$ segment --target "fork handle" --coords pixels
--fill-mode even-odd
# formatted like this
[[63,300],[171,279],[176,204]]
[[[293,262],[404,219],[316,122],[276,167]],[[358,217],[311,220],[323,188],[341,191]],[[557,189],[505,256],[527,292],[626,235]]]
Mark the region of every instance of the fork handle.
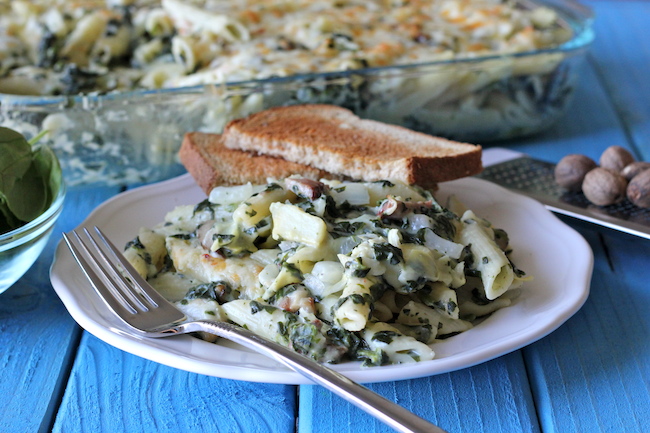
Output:
[[421,433],[446,433],[445,431],[411,412],[341,374],[286,347],[259,336],[239,326],[223,322],[197,321],[183,324],[174,329],[169,329],[162,334],[194,332],[203,331],[232,341],[274,359],[315,382],[348,401],[391,427],[398,432]]

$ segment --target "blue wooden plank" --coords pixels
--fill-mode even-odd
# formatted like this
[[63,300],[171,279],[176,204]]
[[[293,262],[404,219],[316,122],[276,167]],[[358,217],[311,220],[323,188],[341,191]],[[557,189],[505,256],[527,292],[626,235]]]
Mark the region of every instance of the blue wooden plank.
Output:
[[650,87],[647,83],[647,72],[650,68],[650,41],[646,35],[647,23],[650,16],[650,2],[634,1],[593,1],[585,3],[594,9],[596,16],[595,24],[596,38],[589,50],[585,63],[581,69],[575,95],[565,116],[547,131],[532,137],[487,145],[505,146],[555,162],[568,153],[584,153],[597,161],[604,149],[611,145],[620,145],[632,150],[637,158],[650,161]]
[[0,369],[2,376],[0,383],[0,431],[4,433],[44,432],[49,430],[56,411],[69,369],[69,365],[79,338],[79,329],[67,312],[49,283],[49,269],[52,259],[55,245],[60,239],[60,233],[77,225],[86,214],[98,203],[115,194],[116,189],[106,188],[91,192],[69,191],[63,211],[51,237],[42,255],[22,279],[0,297]]
[[[596,251],[596,268],[592,295],[581,312],[559,330],[524,351],[534,386],[534,394],[545,432],[650,431],[648,401],[650,356],[647,342],[650,329],[644,307],[648,300],[647,245],[636,241],[631,255],[628,244],[636,240],[605,232],[603,237],[589,227],[581,229]],[[605,1],[592,4],[601,18],[597,22],[598,37],[569,115],[555,128],[538,137],[508,143],[512,148],[554,161],[569,152],[585,153],[595,157],[609,144],[628,144],[649,160],[648,93],[645,77],[649,57],[644,27],[650,3]],[[93,368],[105,368],[105,361],[94,367],[90,362],[97,353],[116,350],[85,336],[79,359],[88,358],[76,368],[56,425],[56,431],[102,431],[97,419],[106,420],[110,431],[120,431],[119,426],[127,426],[135,431],[174,431],[239,431],[239,404],[231,403],[254,388],[223,385],[158,370],[163,367],[121,356],[101,354],[101,359],[120,360],[121,368],[108,368],[91,381],[81,378]],[[0,366],[3,370],[0,391],[0,432],[48,431],[50,413],[56,408],[57,392],[74,339],[73,324],[42,278],[50,262],[41,260],[20,283],[0,299]],[[538,431],[520,361],[515,354],[460,372],[411,381],[370,385],[374,389],[451,431]],[[388,431],[368,416],[318,387],[301,387],[300,431]],[[194,400],[184,410],[199,413],[213,402],[226,402],[230,412],[208,410],[209,423],[172,409],[170,415],[163,411],[179,394]],[[71,229],[91,207],[79,202],[61,225]],[[275,404],[266,404],[265,393],[260,406],[245,398],[246,414],[260,410],[274,411]],[[293,418],[265,424],[262,431],[289,431]],[[285,408],[294,402],[292,393],[272,392]],[[144,400],[139,410],[127,411],[128,405],[138,397]],[[118,421],[128,411],[140,424]],[[190,390],[183,392],[174,389],[181,386]],[[125,392],[119,386],[135,388]],[[214,419],[223,415],[221,424]],[[514,371],[507,370],[514,363]]]
[[650,2],[640,1],[599,1],[590,3],[596,14],[595,28],[598,35],[593,47],[591,59],[609,96],[611,104],[615,107],[629,137],[632,145],[643,159],[650,161],[650,89],[647,76],[650,69],[650,40],[647,35],[647,29],[650,18]]
[[[369,384],[369,388],[450,432],[497,433],[534,433],[540,431],[523,361],[519,353],[513,353],[486,363],[455,372],[417,379]],[[317,386],[305,385],[300,387],[299,433],[353,433],[362,432],[366,433],[392,432],[390,428],[340,398]]]
[[194,374],[157,364],[123,352],[106,344],[88,333],[84,333],[77,351],[77,356],[53,428],[52,432],[107,432],[126,431],[130,433],[147,432],[163,433],[168,432],[203,432],[234,433],[295,432],[296,387],[289,386],[253,383],[222,379]]
[[[554,334],[524,350],[544,431],[553,432],[615,431],[642,432],[650,431],[650,345],[648,339],[650,324],[646,310],[650,300],[648,260],[650,256],[650,244],[646,241],[609,231],[604,231],[572,221],[588,239],[594,250],[596,261],[590,298],[578,314]],[[645,71],[650,67],[650,45],[645,34],[650,7],[648,2],[591,2],[597,14],[596,27],[598,36],[592,50],[590,62],[607,99],[603,105],[588,103],[580,104],[585,117],[592,117],[597,122],[606,115],[611,126],[610,111],[614,111],[626,140],[606,143],[624,145],[636,151],[637,157],[650,161],[650,106],[647,102],[650,97]],[[601,138],[585,129],[586,133],[578,133],[578,148],[602,147]]]
[[295,431],[296,390],[294,386],[254,383],[216,378],[190,373],[145,360],[110,346],[88,333],[84,333],[67,388],[52,432],[97,433],[101,432],[196,433],[214,432],[219,433],[288,433]]
[[650,319],[646,311],[650,301],[648,258],[650,254],[650,243],[610,231],[604,234],[586,225],[580,230],[590,243],[595,253],[595,268],[590,296],[583,308],[561,328],[546,338],[530,346],[524,350],[543,429],[547,432],[646,432],[650,430],[650,345],[647,340],[650,333]]

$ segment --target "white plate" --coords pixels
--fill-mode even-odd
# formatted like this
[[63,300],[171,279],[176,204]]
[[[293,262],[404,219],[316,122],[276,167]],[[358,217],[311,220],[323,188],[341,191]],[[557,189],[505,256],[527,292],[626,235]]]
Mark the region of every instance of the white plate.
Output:
[[[439,199],[453,193],[479,215],[485,217],[508,232],[514,249],[513,261],[535,279],[526,284],[521,295],[512,306],[498,311],[475,328],[434,345],[437,358],[431,361],[411,364],[364,368],[358,363],[344,363],[332,367],[358,382],[379,382],[421,377],[465,368],[514,351],[545,336],[557,328],[576,312],[587,299],[593,263],[593,253],[584,239],[534,200],[513,193],[493,184],[472,178],[441,184]],[[307,379],[272,360],[223,340],[218,344],[211,344],[189,336],[181,336],[162,339],[147,339],[130,334],[127,327],[109,311],[87,282],[62,241],[58,246],[51,272],[52,284],[71,315],[83,328],[109,344],[138,356],[180,369],[207,375],[247,381],[292,384],[310,383]],[[141,226],[150,227],[162,221],[165,214],[178,205],[198,203],[206,197],[188,174],[171,180],[125,192],[100,205],[82,225],[101,227],[117,245],[122,245],[134,237]]]

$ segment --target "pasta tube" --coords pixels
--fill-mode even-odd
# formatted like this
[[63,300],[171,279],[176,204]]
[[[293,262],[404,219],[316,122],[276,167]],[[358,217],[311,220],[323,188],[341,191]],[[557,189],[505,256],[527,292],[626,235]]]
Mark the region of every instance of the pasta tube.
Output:
[[485,226],[483,222],[471,211],[466,211],[462,218],[464,225],[460,233],[461,244],[469,245],[474,258],[474,269],[480,273],[481,278],[487,299],[491,300],[495,299],[507,291],[513,283],[515,278],[515,273],[505,253],[498,246],[494,240],[493,232],[490,227]]

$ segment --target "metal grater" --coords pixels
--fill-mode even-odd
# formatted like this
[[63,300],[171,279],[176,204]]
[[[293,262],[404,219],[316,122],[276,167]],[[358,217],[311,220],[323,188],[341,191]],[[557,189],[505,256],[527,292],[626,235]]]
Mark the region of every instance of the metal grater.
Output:
[[569,192],[557,185],[554,179],[554,164],[524,156],[486,167],[478,177],[495,183],[533,198],[544,204],[551,211],[620,231],[645,238],[650,239],[650,209],[639,208],[627,200],[620,203],[608,206],[597,206],[590,203],[581,192]]

